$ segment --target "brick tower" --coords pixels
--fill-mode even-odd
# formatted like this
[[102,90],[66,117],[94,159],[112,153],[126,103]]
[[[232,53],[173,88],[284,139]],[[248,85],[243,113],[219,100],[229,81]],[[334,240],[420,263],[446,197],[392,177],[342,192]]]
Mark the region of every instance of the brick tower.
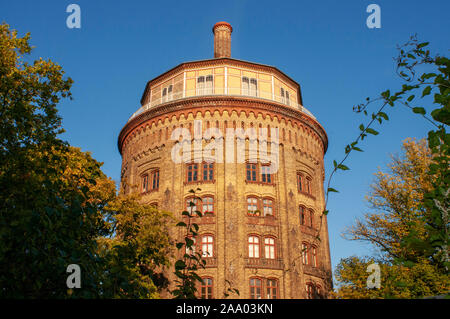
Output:
[[[326,216],[321,216],[324,206],[324,157],[328,141],[326,132],[314,116],[303,105],[300,85],[276,67],[231,58],[231,24],[219,21],[213,28],[214,40],[214,58],[183,63],[154,78],[147,83],[141,99],[141,106],[129,119],[121,131],[118,140],[119,150],[122,156],[121,191],[125,193],[140,191],[143,202],[155,204],[162,210],[173,212],[178,220],[183,220],[182,211],[189,209],[190,189],[200,188],[196,208],[204,213],[202,218],[196,217],[195,222],[200,225],[199,235],[195,240],[196,249],[204,254],[207,268],[197,271],[204,281],[199,288],[199,298],[222,298],[229,287],[239,289],[240,295],[229,296],[235,298],[326,298],[331,288],[331,267]],[[173,227],[171,235],[182,238],[181,229]],[[173,270],[168,269],[167,275],[171,281]]]

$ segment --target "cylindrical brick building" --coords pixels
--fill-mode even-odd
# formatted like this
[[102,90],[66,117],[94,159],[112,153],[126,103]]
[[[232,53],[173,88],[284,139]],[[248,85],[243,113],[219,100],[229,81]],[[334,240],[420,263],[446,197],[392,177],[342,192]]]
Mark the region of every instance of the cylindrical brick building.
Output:
[[[331,267],[326,216],[322,216],[324,205],[324,157],[328,142],[326,132],[313,115],[303,106],[300,85],[275,67],[231,58],[231,24],[220,22],[213,27],[214,39],[214,59],[182,63],[148,82],[141,99],[141,107],[130,118],[120,132],[118,146],[122,156],[121,191],[125,193],[140,191],[143,202],[156,204],[160,209],[173,212],[176,218],[183,220],[182,211],[189,210],[190,189],[202,189],[195,194],[202,199],[196,202],[197,209],[203,212],[203,218],[193,218],[200,226],[199,235],[195,240],[196,249],[204,254],[207,268],[197,271],[204,280],[199,289],[199,298],[223,298],[229,287],[239,289],[240,295],[229,296],[235,298],[326,298],[331,288]],[[177,227],[170,231],[181,239],[183,235]],[[173,268],[166,273],[173,280]]]

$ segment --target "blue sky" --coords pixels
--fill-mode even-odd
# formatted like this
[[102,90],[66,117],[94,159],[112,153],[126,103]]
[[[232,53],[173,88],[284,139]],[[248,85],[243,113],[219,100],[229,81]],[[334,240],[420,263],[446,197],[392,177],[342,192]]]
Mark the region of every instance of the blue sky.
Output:
[[[75,82],[72,90],[74,101],[62,101],[59,108],[66,131],[63,138],[85,151],[90,151],[97,160],[104,162],[103,171],[118,182],[120,175],[121,158],[117,148],[117,136],[129,116],[138,109],[141,96],[147,81],[184,61],[213,58],[213,37],[211,29],[216,21],[228,21],[233,27],[231,57],[276,66],[302,85],[303,103],[314,114],[328,132],[329,146],[325,159],[327,172],[330,173],[332,160],[342,158],[344,146],[357,136],[363,117],[352,112],[352,106],[389,88],[393,91],[401,85],[395,75],[393,58],[396,54],[396,45],[406,42],[411,34],[417,33],[419,38],[431,42],[432,51],[449,55],[450,2],[442,0],[352,1],[156,1],[28,1],[0,1],[0,20],[5,21],[22,34],[30,31],[34,47],[33,57],[50,58],[58,63]],[[389,162],[389,154],[398,153],[403,139],[410,137],[422,138],[430,128],[429,124],[404,109],[389,109],[390,121],[383,125],[380,135],[366,139],[363,145],[365,152],[352,155],[347,163],[351,170],[337,175],[332,185],[341,192],[332,196],[329,203],[329,227],[333,268],[344,257],[355,255],[369,255],[373,253],[369,246],[341,239],[341,231],[368,210],[364,197],[367,193],[375,171]],[[67,29],[66,24],[66,8],[71,2],[81,6],[82,29]],[[381,7],[381,29],[368,29],[365,23],[367,18],[366,7],[374,2]]]

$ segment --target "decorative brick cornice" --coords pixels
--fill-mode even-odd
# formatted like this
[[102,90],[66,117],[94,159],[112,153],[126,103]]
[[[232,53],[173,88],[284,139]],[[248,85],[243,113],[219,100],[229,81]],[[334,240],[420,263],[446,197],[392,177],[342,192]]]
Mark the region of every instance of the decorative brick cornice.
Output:
[[243,97],[223,96],[216,96],[212,97],[194,97],[175,101],[156,106],[138,115],[128,122],[122,129],[119,135],[118,142],[118,149],[122,155],[122,147],[125,140],[131,132],[140,127],[149,120],[153,120],[154,122],[163,121],[167,118],[170,120],[174,115],[178,120],[181,114],[187,115],[191,113],[195,116],[199,111],[203,115],[207,112],[213,113],[217,110],[221,116],[225,110],[230,114],[234,111],[239,113],[244,112],[248,117],[252,112],[256,117],[259,113],[265,118],[268,114],[272,121],[276,116],[279,122],[283,120],[296,124],[299,122],[315,133],[321,140],[324,146],[324,153],[326,152],[328,143],[328,138],[324,129],[315,119],[300,111],[276,102]]

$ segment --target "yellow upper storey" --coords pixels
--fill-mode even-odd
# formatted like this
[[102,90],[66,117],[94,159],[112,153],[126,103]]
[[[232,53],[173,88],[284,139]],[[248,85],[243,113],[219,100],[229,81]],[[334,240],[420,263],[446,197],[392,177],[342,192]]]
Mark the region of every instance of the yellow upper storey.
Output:
[[310,112],[302,106],[300,86],[286,75],[275,67],[228,58],[214,59],[183,63],[148,82],[141,100],[142,107],[132,115],[130,119],[150,108],[177,100],[202,96],[241,96],[272,101],[300,110],[312,116]]

